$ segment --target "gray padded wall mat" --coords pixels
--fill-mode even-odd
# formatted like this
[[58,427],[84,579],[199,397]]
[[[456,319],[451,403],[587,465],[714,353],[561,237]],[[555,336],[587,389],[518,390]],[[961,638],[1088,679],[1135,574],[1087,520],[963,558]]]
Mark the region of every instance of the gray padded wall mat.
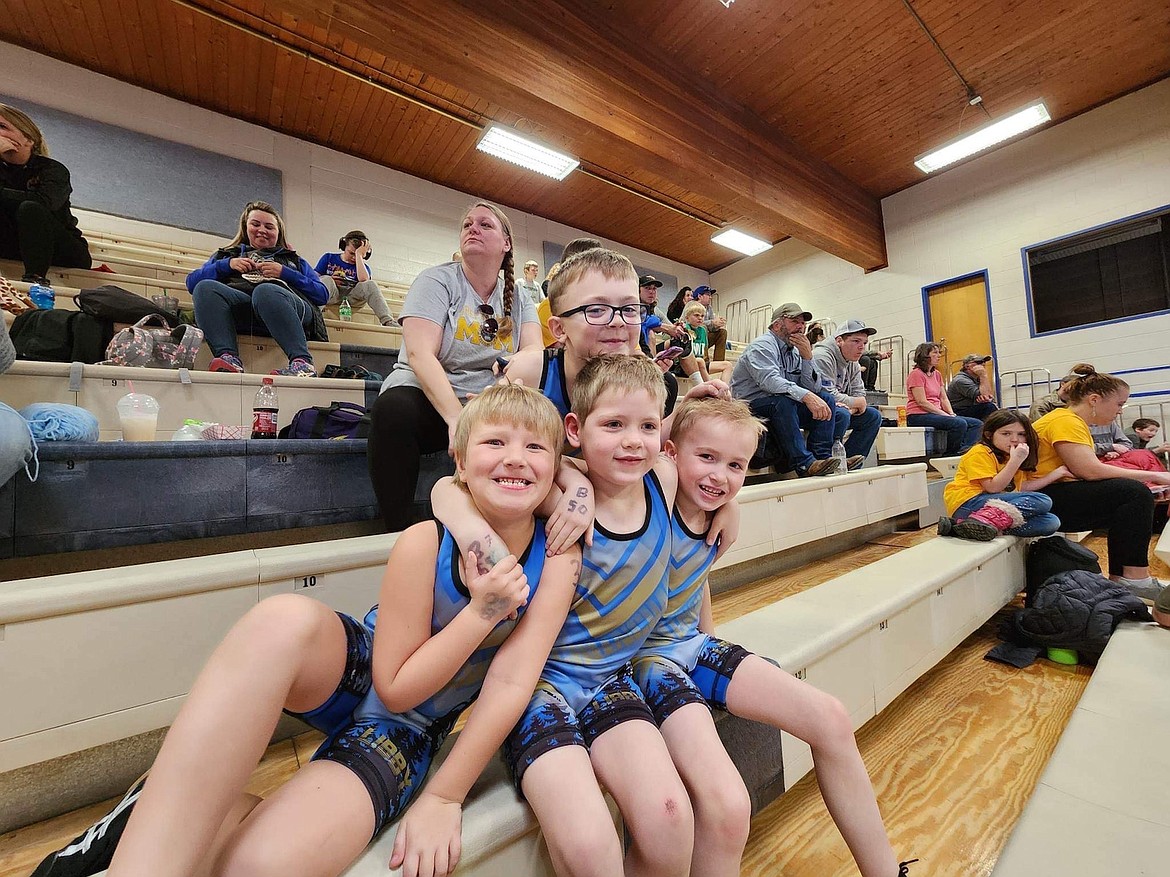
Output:
[[278,170],[84,118],[27,101],[0,95],[0,101],[27,112],[43,131],[52,157],[69,167],[73,189],[72,204],[79,208],[228,237],[234,236],[241,208],[250,200],[266,200],[280,210],[282,206],[282,173]]

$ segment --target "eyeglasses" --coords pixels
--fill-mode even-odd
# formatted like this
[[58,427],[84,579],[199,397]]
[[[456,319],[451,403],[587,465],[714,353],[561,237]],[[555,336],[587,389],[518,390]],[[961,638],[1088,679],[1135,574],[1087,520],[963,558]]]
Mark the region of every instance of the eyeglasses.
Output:
[[489,344],[496,338],[499,330],[499,324],[495,316],[494,309],[491,305],[485,304],[481,304],[478,308],[479,312],[484,315],[485,319],[480,323],[480,336],[484,343]]
[[643,323],[643,306],[631,304],[622,306],[614,306],[606,304],[594,303],[573,308],[559,315],[560,318],[566,318],[580,313],[584,314],[586,322],[592,325],[607,325],[612,322],[615,313],[619,314],[625,324],[636,325]]

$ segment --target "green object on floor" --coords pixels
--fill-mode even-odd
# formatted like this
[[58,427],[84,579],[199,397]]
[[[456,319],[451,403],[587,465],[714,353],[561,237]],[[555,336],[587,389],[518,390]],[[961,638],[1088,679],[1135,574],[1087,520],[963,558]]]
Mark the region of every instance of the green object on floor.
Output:
[[1076,650],[1056,648],[1047,648],[1047,655],[1048,659],[1053,662],[1067,665],[1076,665],[1078,662],[1078,655]]

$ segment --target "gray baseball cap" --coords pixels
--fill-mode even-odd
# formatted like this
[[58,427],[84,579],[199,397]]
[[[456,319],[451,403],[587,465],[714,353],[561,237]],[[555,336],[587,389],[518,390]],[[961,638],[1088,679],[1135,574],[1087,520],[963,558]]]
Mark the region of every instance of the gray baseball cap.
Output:
[[836,329],[835,337],[841,337],[852,334],[861,333],[871,336],[876,334],[877,330],[869,326],[862,321],[857,319],[848,319]]

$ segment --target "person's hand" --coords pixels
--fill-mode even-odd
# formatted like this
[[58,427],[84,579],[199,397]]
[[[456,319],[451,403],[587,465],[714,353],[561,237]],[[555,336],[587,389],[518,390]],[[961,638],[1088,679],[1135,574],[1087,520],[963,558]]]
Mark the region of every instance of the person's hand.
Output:
[[485,572],[480,570],[479,557],[474,544],[466,556],[466,568],[467,588],[471,598],[469,608],[480,618],[494,626],[501,620],[514,617],[517,610],[527,602],[530,590],[524,570],[514,555],[509,555]]
[[976,395],[976,403],[984,403],[993,401],[993,397],[988,394],[981,394]]
[[1114,450],[1119,456],[1126,453],[1131,449],[1124,445],[1116,443],[1112,445],[1113,452]]
[[363,260],[367,260],[371,247],[369,241],[365,241],[355,250],[355,254]]
[[685,395],[683,400],[711,397],[730,401],[732,397],[730,387],[726,382],[716,379],[712,379],[693,386]]
[[258,264],[256,267],[260,274],[268,278],[279,278],[284,267],[279,263],[274,261],[266,261]]
[[546,524],[546,555],[551,556],[560,554],[574,544],[583,534],[587,545],[592,545],[592,527],[595,515],[593,493],[590,487],[582,485],[573,490],[565,492]]
[[675,323],[665,327],[671,336],[676,339],[680,338],[685,334],[685,330],[680,323]]
[[424,789],[408,809],[399,824],[389,864],[390,869],[402,867],[402,877],[444,877],[456,868],[461,856],[461,827],[462,807],[459,802],[448,800]]
[[1121,455],[1115,451],[1111,450],[1101,456],[1101,459],[1106,461],[1118,459]]
[[229,267],[234,271],[241,274],[250,273],[256,270],[256,263],[247,258],[241,257],[236,257],[229,260]]
[[833,416],[829,405],[816,394],[809,391],[803,398],[803,402],[809,410],[815,420],[828,420]]
[[653,361],[656,366],[664,373],[668,372],[673,368],[675,361],[673,358],[655,358]]
[[863,413],[867,410],[867,400],[863,397],[853,397],[848,407],[852,415],[859,415]]
[[812,359],[811,345],[806,335],[802,334],[794,334],[789,337],[789,341],[796,350],[802,359],[807,360]]
[[1009,453],[1009,459],[1017,463],[1023,463],[1027,458],[1030,452],[1029,446],[1025,443],[1021,443],[1012,447]]
[[458,422],[458,414],[454,417],[447,419],[448,433],[448,453],[450,457],[454,458],[454,447],[455,435]]
[[1059,466],[1051,473],[1053,477],[1054,482],[1066,477],[1070,477],[1071,473],[1066,465]]
[[724,328],[726,324],[726,319],[722,316],[715,316],[712,322],[715,328]]

